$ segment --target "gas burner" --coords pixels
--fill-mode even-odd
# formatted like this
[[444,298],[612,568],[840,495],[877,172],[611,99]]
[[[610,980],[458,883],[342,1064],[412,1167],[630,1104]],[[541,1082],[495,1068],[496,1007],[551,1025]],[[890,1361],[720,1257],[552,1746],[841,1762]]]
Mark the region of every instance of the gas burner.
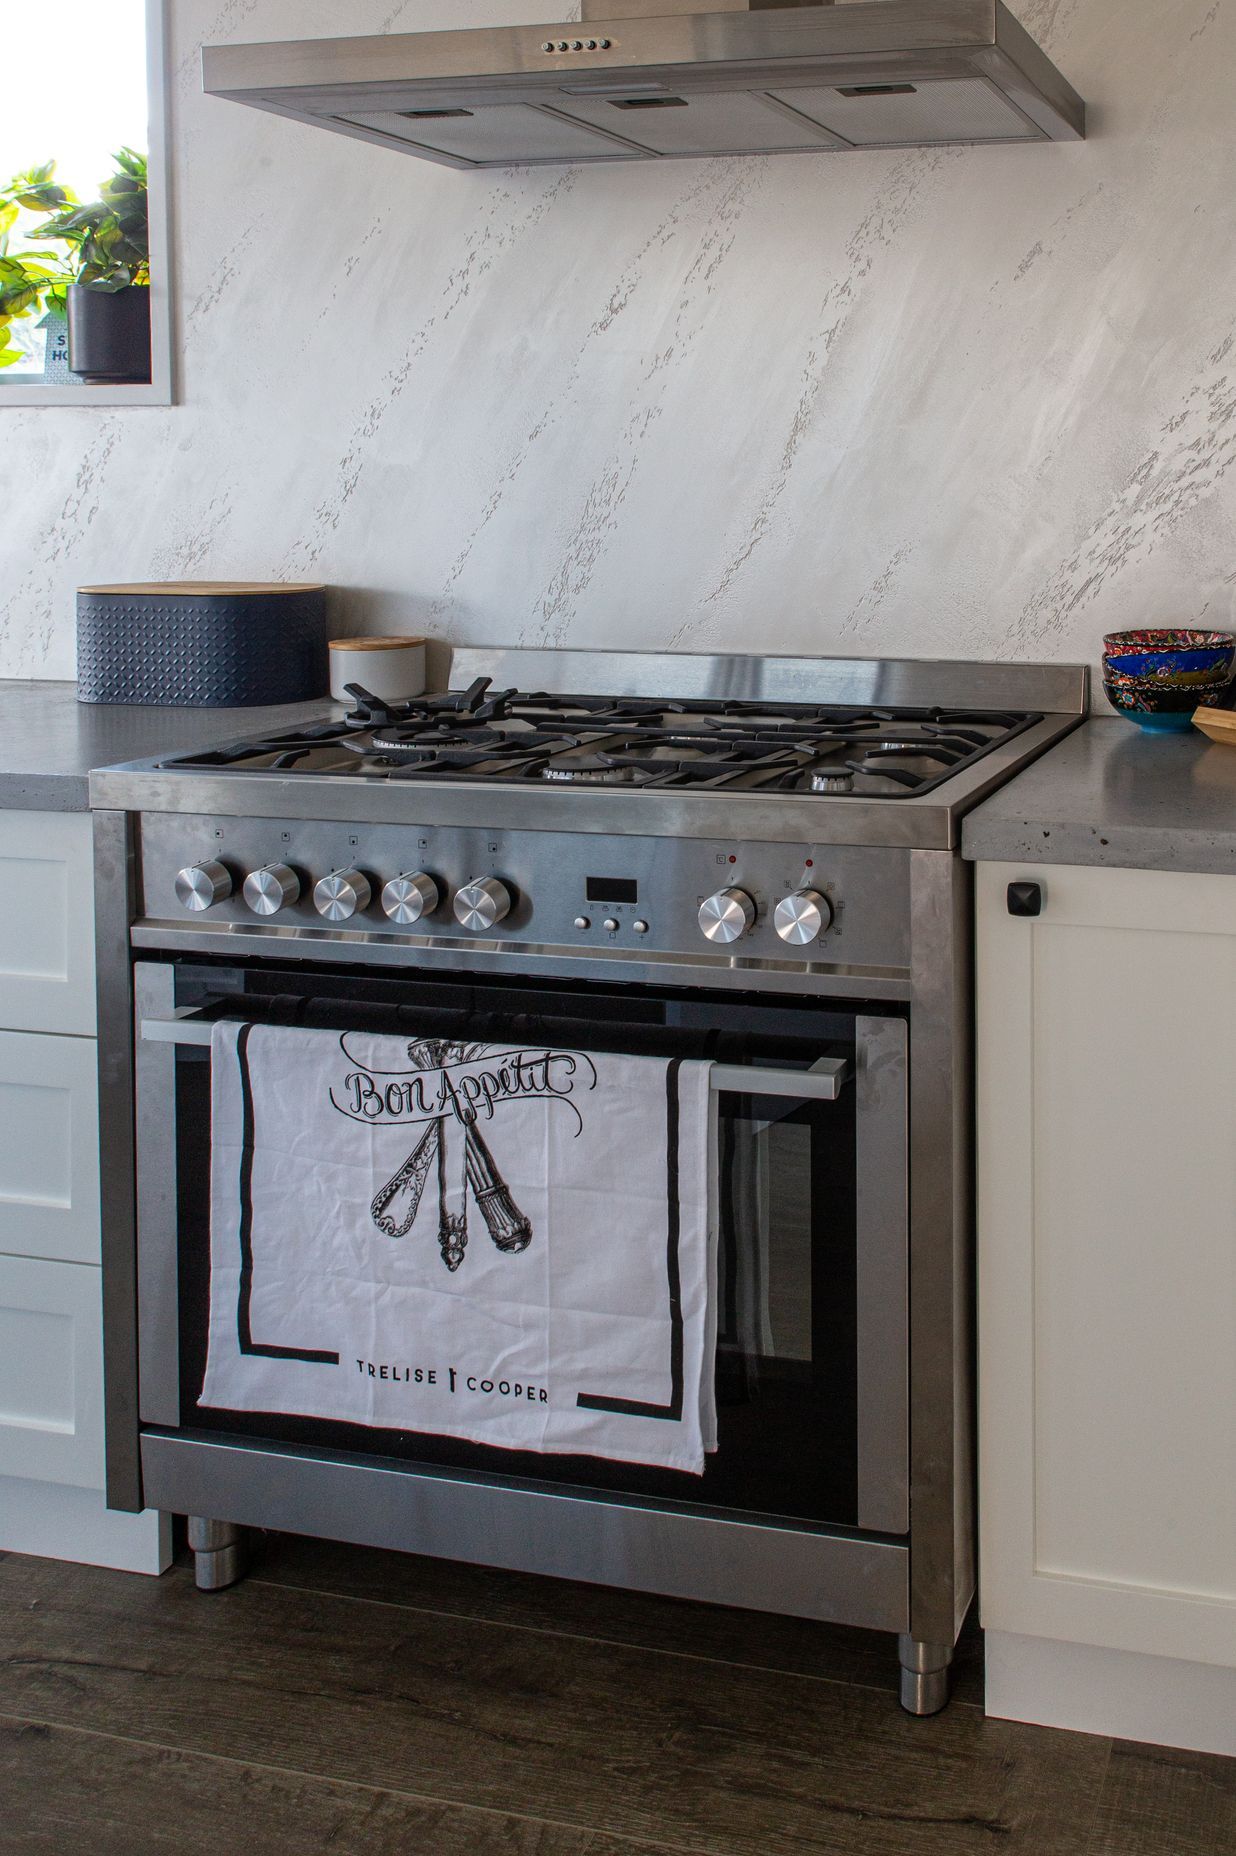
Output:
[[848,770],[844,772],[818,772],[811,776],[810,788],[812,792],[823,794],[841,794],[853,792],[854,774]]

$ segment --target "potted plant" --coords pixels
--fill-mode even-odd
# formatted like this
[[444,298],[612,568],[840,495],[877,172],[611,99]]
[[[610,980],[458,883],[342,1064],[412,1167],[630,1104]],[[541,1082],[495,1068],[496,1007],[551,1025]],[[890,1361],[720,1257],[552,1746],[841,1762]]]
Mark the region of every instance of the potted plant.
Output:
[[146,157],[126,147],[115,156],[116,172],[102,184],[98,201],[81,204],[69,200],[30,236],[67,245],[72,253],[73,279],[67,289],[69,368],[81,378],[96,382],[147,382],[151,379],[150,280]]
[[12,366],[23,360],[25,348],[13,340],[12,325],[20,319],[62,319],[66,313],[66,297],[73,273],[65,261],[56,254],[11,249],[12,237],[21,209],[44,214],[61,211],[76,204],[73,194],[54,181],[54,161],[17,175],[0,192],[0,368]]

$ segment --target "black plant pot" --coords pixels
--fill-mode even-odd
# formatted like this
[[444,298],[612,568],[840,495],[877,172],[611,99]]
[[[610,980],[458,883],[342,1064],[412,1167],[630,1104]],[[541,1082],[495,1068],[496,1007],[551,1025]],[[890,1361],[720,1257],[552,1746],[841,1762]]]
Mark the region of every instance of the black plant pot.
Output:
[[101,383],[150,383],[151,376],[150,288],[143,286],[130,286],[111,292],[71,284],[67,293],[68,325],[68,361],[70,372],[87,381]]

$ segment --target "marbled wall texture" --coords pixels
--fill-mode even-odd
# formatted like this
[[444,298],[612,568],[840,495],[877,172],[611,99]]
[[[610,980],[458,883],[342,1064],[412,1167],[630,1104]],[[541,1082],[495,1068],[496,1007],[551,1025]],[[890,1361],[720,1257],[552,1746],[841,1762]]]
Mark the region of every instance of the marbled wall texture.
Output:
[[464,175],[207,98],[198,90],[199,43],[531,19],[526,0],[172,0],[181,404],[169,410],[0,410],[0,674],[71,675],[75,584],[115,578],[314,577],[349,587],[351,627],[420,630],[455,641],[1093,659],[1103,630],[1135,623],[1236,621],[1236,0],[1013,0],[1092,108],[1092,139],[1083,145],[756,158]]

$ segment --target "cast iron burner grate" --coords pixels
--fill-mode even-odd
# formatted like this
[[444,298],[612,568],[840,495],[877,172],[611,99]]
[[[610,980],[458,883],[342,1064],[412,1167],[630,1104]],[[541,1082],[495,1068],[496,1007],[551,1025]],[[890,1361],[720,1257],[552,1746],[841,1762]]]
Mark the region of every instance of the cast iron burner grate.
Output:
[[173,770],[343,776],[411,782],[545,783],[590,790],[600,787],[732,791],[899,798],[925,793],[1042,719],[1017,712],[765,703],[749,700],[658,700],[630,697],[495,691],[484,677],[466,689],[391,706],[356,685],[348,686],[357,706],[343,719],[163,761],[161,767]]

